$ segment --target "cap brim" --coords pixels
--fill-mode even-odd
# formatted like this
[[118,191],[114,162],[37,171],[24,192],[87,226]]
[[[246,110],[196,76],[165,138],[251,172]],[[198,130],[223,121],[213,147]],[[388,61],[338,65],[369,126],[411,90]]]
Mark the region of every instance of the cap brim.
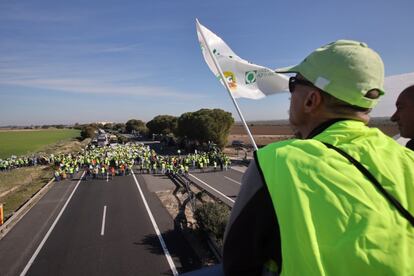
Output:
[[293,65],[295,66],[291,66],[280,68],[275,69],[275,72],[278,73],[296,73],[300,72],[298,70],[298,66],[300,65]]

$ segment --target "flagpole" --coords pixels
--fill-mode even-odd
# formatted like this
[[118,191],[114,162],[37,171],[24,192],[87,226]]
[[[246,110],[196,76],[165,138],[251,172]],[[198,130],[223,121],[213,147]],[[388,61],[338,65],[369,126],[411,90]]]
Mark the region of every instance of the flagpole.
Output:
[[199,23],[198,19],[196,19],[197,27],[203,39],[209,53],[213,61],[216,68],[217,69],[229,95],[241,119],[247,133],[252,143],[254,150],[258,150],[258,148],[253,137],[241,112],[236,101],[235,100],[232,94],[229,86],[225,78],[220,66],[219,66],[217,61],[209,46],[202,30],[200,27],[200,23]]

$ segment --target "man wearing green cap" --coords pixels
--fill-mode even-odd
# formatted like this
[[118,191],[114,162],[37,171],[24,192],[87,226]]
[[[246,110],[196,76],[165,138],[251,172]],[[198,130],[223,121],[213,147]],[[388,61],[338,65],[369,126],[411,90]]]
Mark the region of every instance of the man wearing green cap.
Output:
[[226,229],[223,253],[223,267],[225,275],[414,275],[414,217],[414,152],[403,147],[377,129],[367,127],[369,113],[383,94],[384,67],[380,56],[364,43],[347,40],[339,40],[317,49],[296,66],[276,71],[280,73],[296,73],[289,81],[291,96],[289,119],[299,138],[271,144],[255,152],[255,158],[244,175],[241,188]]

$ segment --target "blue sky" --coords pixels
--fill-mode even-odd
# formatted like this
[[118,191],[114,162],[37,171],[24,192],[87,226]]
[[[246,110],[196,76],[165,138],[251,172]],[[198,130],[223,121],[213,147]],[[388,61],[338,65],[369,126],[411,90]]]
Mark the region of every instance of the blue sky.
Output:
[[[254,63],[272,68],[291,65],[299,62],[314,49],[329,42],[343,38],[364,41],[381,55],[385,64],[386,76],[401,74],[414,71],[414,32],[412,20],[414,1],[355,1],[202,1],[173,0],[133,1],[85,1],[15,1],[1,0],[0,5],[0,126],[12,124],[23,125],[105,121],[124,122],[132,118],[147,121],[160,114],[180,115],[185,112],[206,108],[221,108],[234,114],[235,119],[239,120],[231,101],[224,89],[209,70],[202,57],[195,29],[195,18],[222,38],[241,57]],[[267,120],[287,118],[289,94],[282,94],[259,100],[238,99],[239,104],[247,120]],[[382,107],[373,115],[388,116],[392,113],[392,103],[386,107]]]

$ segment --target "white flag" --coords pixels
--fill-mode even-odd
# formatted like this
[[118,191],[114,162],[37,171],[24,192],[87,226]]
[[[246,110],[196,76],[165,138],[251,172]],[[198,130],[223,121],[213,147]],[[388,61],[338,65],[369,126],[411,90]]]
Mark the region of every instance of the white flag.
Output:
[[[208,48],[211,50],[217,61],[225,77],[231,92],[235,98],[241,98],[259,99],[271,94],[280,93],[288,91],[288,77],[276,73],[271,69],[250,63],[236,55],[223,40],[197,21],[197,33],[203,56],[210,69],[219,80],[222,81],[218,70],[208,52]],[[205,42],[201,33],[202,32],[206,40]],[[208,47],[206,45],[208,42]]]

